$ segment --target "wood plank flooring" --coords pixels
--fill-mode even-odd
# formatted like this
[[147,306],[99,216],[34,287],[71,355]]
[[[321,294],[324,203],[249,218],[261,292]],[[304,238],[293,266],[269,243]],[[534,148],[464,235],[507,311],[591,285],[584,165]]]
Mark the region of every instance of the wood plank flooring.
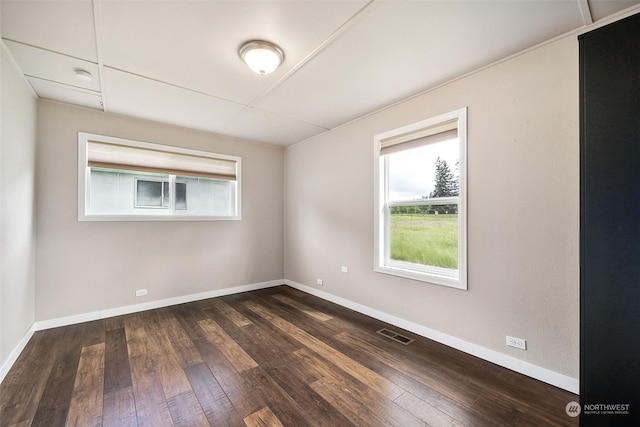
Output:
[[[566,416],[566,403],[579,400],[577,396],[291,288],[282,286],[37,332],[0,386],[0,426],[370,426],[577,426],[577,419]],[[416,340],[406,346],[375,332],[383,327]]]

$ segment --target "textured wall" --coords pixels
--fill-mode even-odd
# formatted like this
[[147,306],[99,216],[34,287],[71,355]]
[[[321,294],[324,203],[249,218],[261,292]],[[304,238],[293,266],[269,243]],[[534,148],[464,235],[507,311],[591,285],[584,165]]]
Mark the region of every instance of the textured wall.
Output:
[[35,254],[35,235],[34,231],[35,213],[34,200],[35,188],[36,104],[36,97],[15,66],[4,48],[4,44],[0,42],[0,92],[1,96],[0,137],[0,367],[4,364],[34,322]]
[[[37,225],[38,235],[37,256],[36,320],[44,320],[125,306],[283,278],[283,224],[284,152],[281,147],[258,144],[47,101],[40,101],[38,119],[38,206]],[[77,144],[79,131],[238,156],[242,157],[242,221],[81,222],[77,222]],[[135,289],[148,288],[148,296],[135,298]]]
[[[573,378],[578,378],[579,306],[579,271],[578,54],[576,37],[568,37],[502,62],[336,130],[286,149],[286,207],[285,277],[296,282],[314,287],[318,277],[324,279],[323,291]],[[374,193],[373,168],[373,135],[463,107],[468,106],[468,292],[380,274],[373,271]],[[528,351],[505,347],[505,334],[527,339]],[[350,266],[349,274],[339,272],[342,265]]]

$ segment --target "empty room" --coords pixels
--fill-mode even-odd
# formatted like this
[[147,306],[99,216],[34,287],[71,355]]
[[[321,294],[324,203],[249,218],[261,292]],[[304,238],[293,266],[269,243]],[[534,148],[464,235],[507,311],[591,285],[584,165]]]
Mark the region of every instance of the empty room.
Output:
[[640,424],[640,190],[640,0],[334,0],[157,0],[0,0],[0,239],[0,426],[628,426]]

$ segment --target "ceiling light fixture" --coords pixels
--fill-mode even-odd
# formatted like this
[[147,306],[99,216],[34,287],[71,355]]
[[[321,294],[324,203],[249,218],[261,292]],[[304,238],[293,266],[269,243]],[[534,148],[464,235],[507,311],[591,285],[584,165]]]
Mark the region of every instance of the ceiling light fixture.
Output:
[[269,74],[276,70],[280,64],[284,61],[284,53],[281,48],[270,42],[259,40],[253,40],[245,43],[239,48],[239,55],[251,70],[262,75]]
[[93,80],[91,73],[85,70],[81,69],[75,69],[75,77],[79,79],[84,81],[89,82]]

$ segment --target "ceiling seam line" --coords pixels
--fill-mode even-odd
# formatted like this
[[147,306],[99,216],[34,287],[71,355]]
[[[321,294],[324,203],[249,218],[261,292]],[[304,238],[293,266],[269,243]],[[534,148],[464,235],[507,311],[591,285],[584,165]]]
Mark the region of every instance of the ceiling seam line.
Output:
[[315,57],[331,43],[341,34],[349,28],[350,28],[357,18],[377,0],[369,0],[367,4],[365,5],[354,14],[337,29],[325,39],[308,54],[286,73],[267,89],[251,101],[248,105],[253,106],[278,87],[305,65]]
[[17,44],[46,52],[85,62],[97,65],[98,63],[95,61],[68,54],[50,49],[35,45],[19,41],[6,37],[2,37],[3,42],[9,42]]
[[0,39],[0,50],[4,51],[6,54],[10,63],[12,64],[22,77],[22,79],[36,99],[41,99],[41,98],[29,82],[21,67],[18,63],[14,57],[6,44],[3,39]]
[[312,126],[324,130],[323,132],[329,131],[332,129],[325,126],[312,123],[285,115],[283,114],[270,111],[253,106],[244,106],[243,108],[221,124],[221,128],[220,132],[224,132],[232,122],[235,118],[239,116],[246,111],[254,109],[269,114],[290,120],[298,123],[302,123],[306,125]]
[[61,82],[54,80],[48,79],[25,73],[24,72],[24,77],[27,78],[34,79],[47,82],[52,83],[56,86],[63,87],[72,88],[77,91],[92,95],[100,94],[100,91],[98,91],[80,86],[78,86],[71,84]]
[[101,37],[102,33],[101,22],[101,5],[100,0],[93,0],[92,5],[94,22],[95,42],[99,78],[101,99],[101,104],[103,111],[108,111],[107,105],[108,105],[106,92],[105,88],[106,84],[105,80],[104,65],[102,58],[101,45]]
[[183,86],[155,78],[143,75],[133,72],[116,67],[107,65],[103,65],[104,68],[116,71],[140,78],[146,80],[162,84],[193,93],[205,96],[237,105],[244,107],[249,107],[250,105],[234,101],[224,98],[199,90]]
[[578,4],[585,26],[588,26],[594,23],[593,17],[588,3],[588,0],[577,0]]

